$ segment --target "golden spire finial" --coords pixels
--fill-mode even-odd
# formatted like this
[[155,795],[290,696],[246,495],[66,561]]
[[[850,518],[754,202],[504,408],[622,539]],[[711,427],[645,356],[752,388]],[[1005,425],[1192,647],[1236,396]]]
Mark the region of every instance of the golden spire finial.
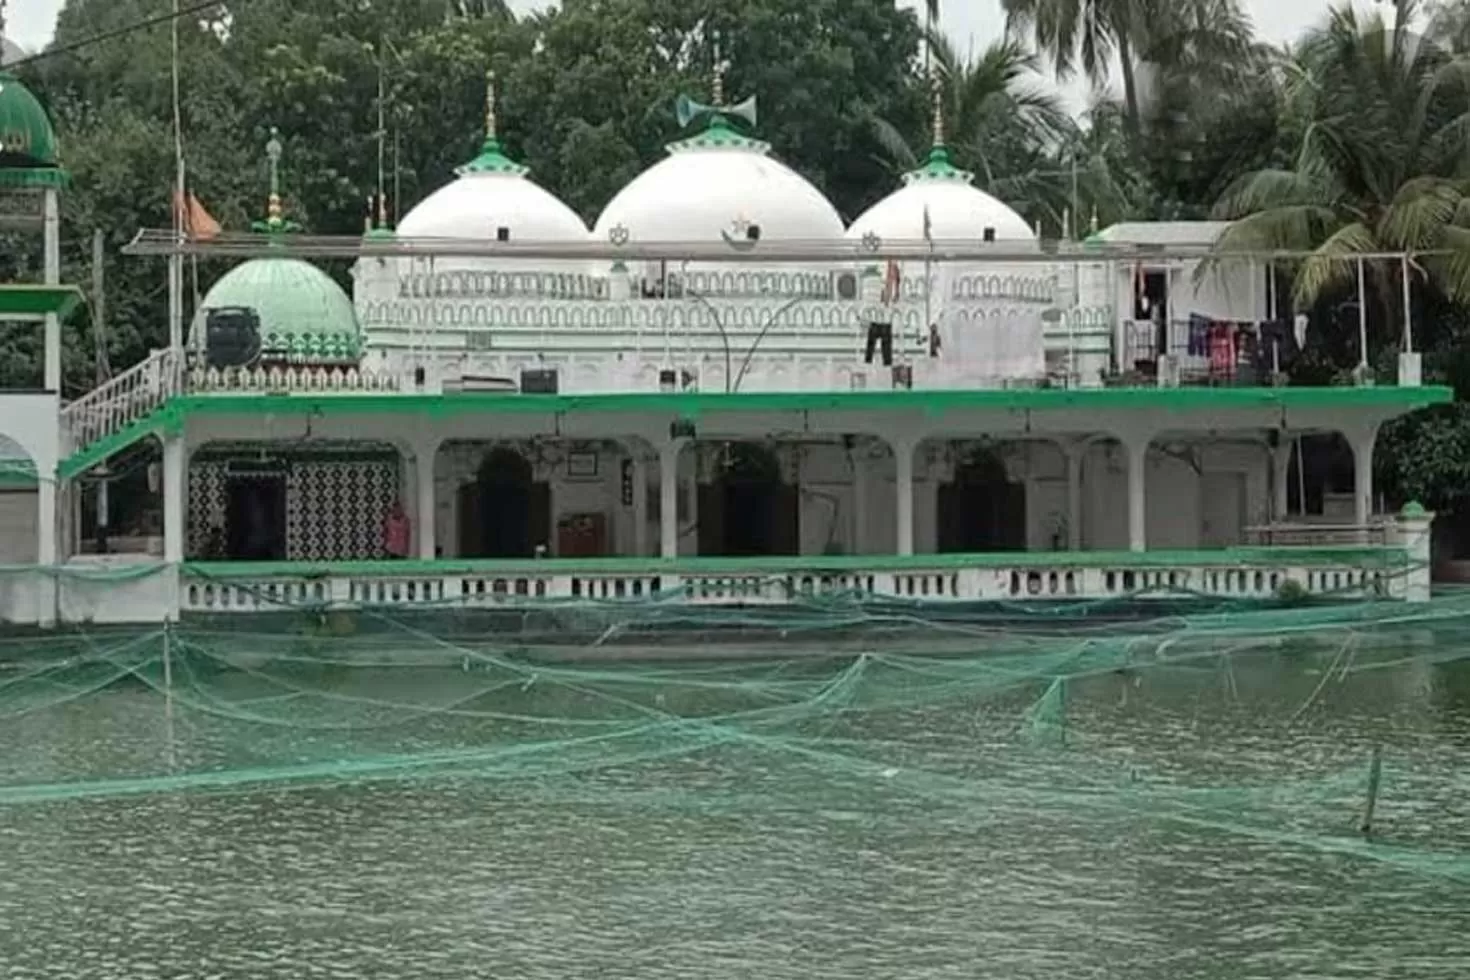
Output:
[[720,45],[717,37],[714,43],[714,55],[712,93],[712,103],[717,109],[724,104],[724,75],[729,64],[722,59]]
[[487,141],[497,139],[496,90],[496,73],[491,69],[486,76],[485,127]]
[[945,141],[943,109],[943,82],[936,67],[932,75],[931,82],[932,116],[933,142],[935,146],[943,146]]

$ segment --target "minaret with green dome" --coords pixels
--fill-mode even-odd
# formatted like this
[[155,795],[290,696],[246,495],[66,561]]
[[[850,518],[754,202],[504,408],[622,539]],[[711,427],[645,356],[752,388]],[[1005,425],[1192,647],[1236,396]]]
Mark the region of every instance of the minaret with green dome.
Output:
[[[303,260],[284,256],[269,256],[250,260],[230,270],[213,285],[202,302],[194,323],[193,346],[197,349],[204,347],[204,325],[210,310],[237,307],[253,309],[260,320],[260,366],[356,366],[362,352],[358,320],[347,293],[325,272]],[[254,230],[278,240],[300,230],[300,226],[286,217],[280,191],[279,165],[283,150],[278,131],[273,128],[266,150],[270,165],[270,188],[265,219],[252,224]]]

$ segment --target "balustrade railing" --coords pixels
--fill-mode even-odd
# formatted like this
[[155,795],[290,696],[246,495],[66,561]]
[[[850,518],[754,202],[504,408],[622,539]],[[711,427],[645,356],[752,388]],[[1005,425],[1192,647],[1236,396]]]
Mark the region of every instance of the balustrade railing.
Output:
[[182,361],[179,352],[165,349],[156,351],[142,362],[63,407],[61,413],[63,452],[68,455],[78,452],[146,417],[182,390]]
[[652,561],[644,559],[371,563],[253,566],[249,563],[210,563],[186,566],[180,604],[183,612],[255,612],[294,607],[494,608],[553,600],[682,602],[691,605],[781,605],[835,596],[927,602],[1045,601],[1114,598],[1147,601],[1194,596],[1264,600],[1286,595],[1357,599],[1409,597],[1412,582],[1429,574],[1414,564],[1406,547],[1396,544],[1372,547],[1235,549],[1187,554],[1024,553],[1016,555],[958,555],[901,557]]

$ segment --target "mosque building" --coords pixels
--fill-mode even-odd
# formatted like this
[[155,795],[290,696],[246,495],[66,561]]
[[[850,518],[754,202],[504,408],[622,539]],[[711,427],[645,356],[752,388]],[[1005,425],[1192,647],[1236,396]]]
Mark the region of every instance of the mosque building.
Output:
[[[1384,421],[1450,395],[1419,383],[1416,355],[1404,354],[1397,384],[1311,388],[1279,384],[1301,340],[1279,312],[1265,264],[1210,255],[1220,228],[1202,223],[1130,224],[1096,231],[1083,243],[1041,241],[1023,218],[952,163],[937,110],[929,156],[888,195],[850,223],[758,133],[756,100],[727,104],[718,78],[708,106],[681,98],[676,110],[686,134],[610,200],[590,228],[500,144],[491,83],[482,151],[388,229],[382,207],[361,238],[325,244],[354,258],[350,293],[311,260],[326,240],[297,232],[278,190],[283,147],[272,138],[266,216],[251,235],[226,233],[208,241],[140,234],[135,254],[250,254],[213,283],[185,323],[180,289],[171,344],[83,397],[64,403],[59,392],[59,320],[79,299],[48,263],[44,284],[0,288],[0,318],[43,327],[48,357],[43,391],[0,394],[0,473],[0,563],[37,569],[0,579],[0,619],[27,622],[128,620],[267,610],[281,604],[433,606],[662,595],[693,603],[782,604],[819,591],[932,601],[1051,600],[1184,593],[1270,598],[1290,583],[1311,594],[1425,596],[1428,514],[1376,514],[1371,449]],[[159,528],[106,555],[84,554],[77,483],[137,445],[158,445]],[[23,85],[0,74],[0,186],[33,204],[52,254],[63,174],[49,121]],[[1339,515],[1289,512],[1298,437],[1339,432],[1358,461]],[[1325,547],[1312,521],[1355,529],[1340,546]]]

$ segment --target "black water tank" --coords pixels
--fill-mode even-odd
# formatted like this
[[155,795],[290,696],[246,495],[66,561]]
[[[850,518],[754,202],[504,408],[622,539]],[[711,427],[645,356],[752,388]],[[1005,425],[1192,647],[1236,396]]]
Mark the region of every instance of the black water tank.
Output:
[[554,395],[558,393],[558,372],[554,369],[530,369],[521,371],[521,378],[520,391],[524,394],[543,394]]
[[258,359],[261,348],[260,321],[256,310],[246,307],[223,307],[205,310],[205,356],[209,366],[219,368],[251,366]]

